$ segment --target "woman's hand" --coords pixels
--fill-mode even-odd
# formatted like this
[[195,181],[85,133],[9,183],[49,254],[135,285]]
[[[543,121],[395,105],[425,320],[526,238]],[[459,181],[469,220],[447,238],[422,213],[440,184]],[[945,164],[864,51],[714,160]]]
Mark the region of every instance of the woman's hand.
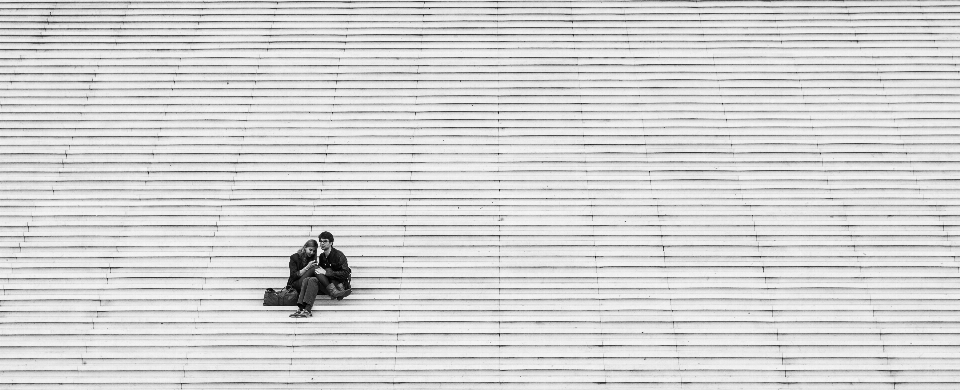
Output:
[[320,275],[326,275],[327,273],[327,271],[322,268],[316,268],[314,271],[315,274]]
[[317,266],[312,262],[299,271],[299,275],[301,276],[306,275]]

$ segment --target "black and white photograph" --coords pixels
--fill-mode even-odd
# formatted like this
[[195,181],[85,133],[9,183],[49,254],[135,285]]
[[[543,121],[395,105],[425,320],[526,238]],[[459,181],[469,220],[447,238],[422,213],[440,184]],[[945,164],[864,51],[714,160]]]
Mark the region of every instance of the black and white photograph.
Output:
[[704,0],[490,1],[326,0],[0,0],[0,390],[958,390],[960,381],[960,0]]

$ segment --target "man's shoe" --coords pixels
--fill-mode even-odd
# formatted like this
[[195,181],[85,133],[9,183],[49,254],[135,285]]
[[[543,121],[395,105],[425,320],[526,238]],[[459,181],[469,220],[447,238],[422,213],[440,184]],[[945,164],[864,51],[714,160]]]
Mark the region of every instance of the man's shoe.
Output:
[[336,285],[332,283],[327,285],[326,290],[327,294],[330,298],[332,300],[343,296],[341,291],[336,289]]
[[289,317],[294,318],[303,318],[304,316],[304,311],[299,309],[294,313],[289,315]]
[[344,289],[346,290],[341,290],[341,295],[335,299],[339,300],[337,301],[341,301],[344,297],[348,296],[352,293],[352,289]]
[[312,312],[309,310],[304,310],[301,315],[300,318],[311,318],[312,316]]

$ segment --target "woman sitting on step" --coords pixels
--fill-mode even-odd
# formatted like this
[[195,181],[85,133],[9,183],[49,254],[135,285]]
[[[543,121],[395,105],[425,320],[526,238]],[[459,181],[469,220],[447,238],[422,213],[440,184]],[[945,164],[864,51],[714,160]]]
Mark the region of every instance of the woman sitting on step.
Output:
[[307,315],[312,316],[311,312],[313,304],[319,289],[319,282],[314,276],[314,270],[318,264],[317,260],[317,251],[318,245],[317,241],[310,239],[303,246],[300,250],[290,256],[289,264],[290,274],[286,285],[295,288],[299,293],[297,304],[299,309],[290,317],[303,317]]

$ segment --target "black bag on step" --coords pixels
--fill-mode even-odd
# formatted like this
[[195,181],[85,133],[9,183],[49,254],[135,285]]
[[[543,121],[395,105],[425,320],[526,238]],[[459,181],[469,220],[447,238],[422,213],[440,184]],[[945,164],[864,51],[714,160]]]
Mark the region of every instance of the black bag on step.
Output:
[[287,286],[279,291],[277,291],[271,288],[267,288],[264,293],[263,306],[297,306],[297,302],[299,295],[296,289],[290,286]]

